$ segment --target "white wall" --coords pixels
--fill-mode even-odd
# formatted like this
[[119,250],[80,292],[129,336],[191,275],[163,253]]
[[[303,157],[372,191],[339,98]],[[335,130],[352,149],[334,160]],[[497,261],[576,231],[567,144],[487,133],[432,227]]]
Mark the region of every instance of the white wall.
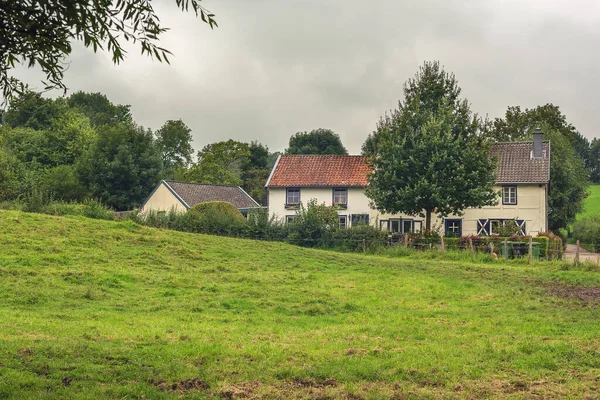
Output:
[[[537,185],[517,185],[517,205],[502,205],[501,198],[498,199],[498,205],[478,209],[472,208],[465,210],[463,216],[449,216],[448,218],[462,219],[462,229],[463,235],[477,235],[477,219],[498,218],[505,219],[516,218],[526,220],[526,233],[535,235],[546,230],[546,186]],[[379,226],[379,221],[391,218],[406,218],[418,220],[423,220],[423,228],[425,227],[424,218],[418,217],[413,217],[401,214],[392,215],[380,213],[369,206],[369,199],[365,196],[365,188],[348,188],[348,210],[339,210],[338,214],[342,215],[361,214],[369,214],[372,225]],[[286,210],[284,206],[286,202],[286,188],[269,188],[269,214],[284,222],[287,215],[294,216],[296,210]],[[319,204],[324,203],[328,206],[332,204],[332,188],[300,188],[300,200],[304,205],[311,199],[316,199]],[[437,225],[443,233],[443,220],[434,214],[432,218],[432,227]],[[495,190],[500,191],[502,186],[496,186]]]
[[172,208],[179,212],[185,212],[186,210],[185,206],[181,203],[165,185],[162,181],[159,186],[144,205],[140,212],[141,213],[147,212],[148,210],[163,211],[169,212]]

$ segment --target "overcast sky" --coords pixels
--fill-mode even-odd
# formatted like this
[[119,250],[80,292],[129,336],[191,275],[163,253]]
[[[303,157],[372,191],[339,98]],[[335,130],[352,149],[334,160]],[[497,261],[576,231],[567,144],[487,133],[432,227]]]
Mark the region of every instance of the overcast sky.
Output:
[[[169,66],[142,56],[136,48],[120,66],[113,66],[108,54],[96,54],[77,45],[65,81],[71,92],[79,90],[105,93],[114,103],[129,104],[136,122],[156,130],[167,120],[181,118],[192,130],[196,150],[209,142],[231,139],[243,141],[259,140],[273,151],[284,150],[292,133],[321,127],[334,129],[351,154],[360,153],[360,146],[385,111],[395,107],[402,96],[402,86],[425,60],[439,60],[447,71],[453,71],[475,112],[492,117],[502,116],[509,104],[530,107],[550,103],[558,105],[569,120],[589,139],[599,135],[600,117],[600,2],[593,0],[461,0],[205,0],[201,3],[216,15],[219,28],[212,30],[193,16],[179,11],[172,0],[158,0],[153,3],[164,25],[171,28],[160,43],[175,53]],[[18,72],[34,88],[41,89],[35,70]]]

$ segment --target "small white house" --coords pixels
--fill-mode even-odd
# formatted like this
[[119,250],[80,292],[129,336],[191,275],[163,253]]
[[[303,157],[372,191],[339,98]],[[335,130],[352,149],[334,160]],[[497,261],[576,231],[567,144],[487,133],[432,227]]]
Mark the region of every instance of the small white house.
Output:
[[[370,207],[370,201],[365,194],[370,170],[365,156],[308,155],[283,155],[278,159],[266,184],[268,192],[268,207],[270,216],[289,222],[293,219],[300,203],[315,199],[319,204],[338,205],[340,226],[347,227],[360,222],[378,226],[391,232],[408,233],[420,232],[424,224],[423,218],[399,214],[394,215],[382,214]],[[490,154],[498,160],[495,189],[501,194],[496,206],[466,209],[463,215],[444,218],[432,215],[432,227],[436,225],[447,235],[492,235],[504,224],[517,224],[521,233],[534,235],[548,230],[548,190],[550,179],[550,143],[542,140],[542,134],[535,133],[534,141],[495,143]]]
[[195,205],[199,203],[211,201],[225,201],[231,203],[245,216],[247,216],[248,211],[254,209],[259,209],[262,207],[239,186],[214,185],[162,180],[145,201],[140,208],[140,214],[152,210],[166,212],[172,210],[184,212]]

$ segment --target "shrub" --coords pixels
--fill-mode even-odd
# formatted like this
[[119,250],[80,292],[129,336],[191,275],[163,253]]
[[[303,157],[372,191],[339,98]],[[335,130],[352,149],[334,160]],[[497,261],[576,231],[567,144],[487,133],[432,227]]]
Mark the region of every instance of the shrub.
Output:
[[285,241],[289,233],[289,224],[283,224],[276,219],[275,216],[269,218],[268,211],[264,209],[257,209],[259,210],[250,211],[248,215],[246,235],[250,238],[257,239],[279,241]]
[[213,201],[196,204],[186,212],[187,217],[180,221],[186,224],[191,224],[194,226],[185,226],[185,230],[196,228],[198,232],[210,234],[232,236],[243,236],[247,228],[246,219],[234,205],[228,202],[220,201]]
[[289,230],[288,241],[292,243],[307,247],[319,247],[332,248],[332,231],[339,229],[339,218],[336,209],[322,204],[317,204],[317,200],[313,199],[308,202],[306,208],[302,203],[297,211],[294,222],[289,224]]
[[53,202],[54,198],[52,193],[46,191],[38,188],[34,186],[31,190],[28,191],[18,199],[23,202],[23,211],[28,212],[38,213],[42,213],[47,205]]
[[59,216],[70,215],[83,215],[83,204],[74,203],[62,201],[54,201],[46,206],[43,212],[47,214]]
[[573,229],[573,236],[575,240],[579,240],[582,245],[590,246],[595,250],[600,249],[600,215],[593,215],[581,219],[574,224]]
[[337,229],[332,232],[331,241],[334,249],[344,251],[367,251],[372,252],[387,244],[387,233],[369,225],[360,225],[345,229]]
[[106,206],[96,199],[86,199],[83,203],[83,208],[82,210],[85,217],[97,219],[111,220],[114,219],[114,212],[110,207]]

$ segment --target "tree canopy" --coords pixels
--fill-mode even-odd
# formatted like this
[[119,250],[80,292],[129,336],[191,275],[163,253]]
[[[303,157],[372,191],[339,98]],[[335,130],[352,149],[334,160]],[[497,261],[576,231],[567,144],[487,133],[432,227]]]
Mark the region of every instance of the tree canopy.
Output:
[[[106,50],[111,54],[113,62],[117,64],[124,60],[126,53],[122,40],[139,44],[142,53],[161,61],[169,62],[170,51],[158,45],[158,41],[168,29],[161,22],[151,2],[146,0],[126,0],[104,1],[74,0],[4,0],[0,8],[0,83],[5,99],[11,97],[13,93],[24,93],[25,85],[10,72],[18,64],[26,64],[29,68],[38,65],[46,76],[44,83],[46,89],[59,88],[66,90],[63,78],[68,65],[65,61],[72,51],[72,43],[77,41],[94,50]],[[174,0],[175,6],[185,12],[191,10],[212,28],[217,25],[213,14],[200,5],[201,0]]]
[[292,136],[289,141],[289,145],[286,150],[286,154],[308,154],[331,155],[347,155],[348,153],[346,149],[343,145],[339,136],[330,129],[319,128],[308,132],[299,132]]
[[460,98],[461,90],[453,74],[447,73],[438,62],[426,62],[419,70],[414,78],[407,81],[404,87],[404,101],[390,114],[381,118],[374,133],[368,139],[362,149],[369,157],[374,172],[370,175],[367,194],[380,212],[418,215],[426,218],[426,230],[431,231],[431,216],[434,211],[443,217],[452,214],[460,215],[465,208],[496,204],[499,195],[493,190],[495,164],[490,155],[490,146],[481,133],[482,122],[479,117],[471,112],[468,100]]
[[487,134],[494,139],[500,141],[531,140],[531,135],[536,128],[540,127],[544,133],[544,138],[551,141],[550,185],[548,199],[549,214],[548,219],[549,229],[554,231],[562,228],[566,228],[575,221],[576,214],[582,211],[584,199],[587,195],[588,179],[588,171],[585,167],[586,159],[590,160],[590,151],[587,145],[587,141],[567,119],[557,106],[550,104],[534,108],[522,110],[519,106],[508,107],[504,118],[496,118],[488,128]]
[[156,138],[156,144],[162,156],[163,166],[166,170],[177,168],[186,168],[191,163],[193,150],[191,143],[192,139],[191,130],[181,119],[177,120],[169,120],[160,128],[155,132]]
[[77,169],[84,185],[88,187],[92,196],[99,199],[105,204],[118,210],[129,210],[140,204],[147,197],[158,182],[162,166],[160,154],[153,141],[152,133],[138,125],[122,123],[114,126],[104,126],[98,130],[98,138],[78,162]]

